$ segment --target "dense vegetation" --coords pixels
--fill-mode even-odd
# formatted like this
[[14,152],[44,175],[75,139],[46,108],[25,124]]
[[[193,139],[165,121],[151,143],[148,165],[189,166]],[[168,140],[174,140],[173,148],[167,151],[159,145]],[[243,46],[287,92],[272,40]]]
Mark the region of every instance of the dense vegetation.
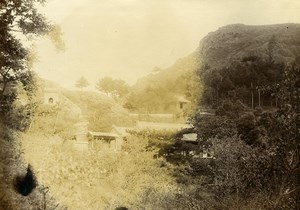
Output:
[[89,130],[94,131],[105,131],[107,132],[111,130],[113,124],[119,126],[125,126],[123,125],[131,126],[134,122],[130,119],[128,111],[121,106],[117,103],[111,98],[104,95],[100,93],[88,91],[72,91],[64,90],[63,93],[66,97],[76,104],[82,110],[82,114],[86,119],[89,123]]
[[[248,50],[235,51],[235,53],[245,56],[240,58],[236,57],[224,61],[220,59],[217,66],[213,61],[222,51],[217,52],[211,45],[207,52],[206,59],[199,68],[197,74],[203,82],[203,94],[198,106],[199,112],[194,113],[191,120],[195,128],[191,132],[197,132],[199,145],[190,145],[189,151],[205,146],[213,150],[215,159],[207,160],[200,159],[190,156],[177,159],[176,163],[186,168],[176,175],[178,182],[186,185],[186,189],[194,188],[190,195],[190,199],[206,199],[206,205],[197,204],[198,208],[215,209],[297,209],[297,175],[299,171],[299,141],[300,135],[299,130],[300,74],[297,53],[290,63],[281,62],[280,51],[276,46],[284,46],[279,41],[276,45],[273,36],[264,36],[265,53],[244,53]],[[219,43],[218,49],[222,48],[225,52],[228,47],[234,48],[234,44],[228,46],[219,42],[220,34],[225,36],[234,30],[234,25],[213,33],[206,38],[215,43]],[[201,109],[208,106],[216,109],[215,116],[201,116]],[[185,151],[186,145],[179,145],[175,143],[170,147],[178,147]],[[292,45],[286,48],[293,50],[296,46]]]
[[[176,166],[173,175],[185,196],[178,194],[168,203],[178,202],[177,208],[190,209],[297,209],[297,175],[299,171],[299,113],[300,105],[299,36],[299,24],[269,26],[255,26],[235,25],[223,27],[204,38],[196,52],[189,57],[178,62],[175,66],[188,60],[193,62],[193,66],[188,65],[184,70],[193,76],[197,87],[193,89],[193,95],[203,96],[198,100],[193,100],[197,111],[192,114],[190,122],[194,125],[193,129],[184,130],[176,135],[149,131],[134,133],[134,135],[150,137],[152,141],[148,142],[150,147],[160,148],[158,156],[162,155],[170,162]],[[172,79],[178,75],[179,81],[178,86],[181,90],[175,93],[183,93],[187,86],[180,86],[181,82],[188,84],[183,78],[184,73],[174,67],[146,77],[136,85],[141,89],[141,96],[150,97],[139,107],[150,107],[165,110],[161,105],[168,104],[168,100],[175,91],[158,91],[167,89],[176,90]],[[209,148],[214,154],[214,159],[203,159],[175,152],[201,151],[203,147]],[[182,134],[193,132],[198,133],[198,144],[187,144],[177,140]],[[201,115],[203,107],[216,109],[215,115]],[[171,75],[170,80],[163,75]],[[159,104],[163,99],[166,103]]]
[[[49,186],[49,190],[61,204],[69,209],[114,209],[119,206],[125,206],[129,208],[144,208],[155,209],[162,203],[164,203],[163,197],[169,196],[172,197],[178,190],[174,178],[169,174],[173,170],[172,166],[161,159],[152,159],[156,150],[148,150],[149,139],[135,136],[129,137],[123,147],[123,151],[118,153],[102,150],[97,151],[93,150],[81,152],[74,149],[72,143],[69,138],[61,133],[53,134],[53,130],[49,128],[47,123],[36,123],[30,130],[22,134],[22,146],[24,153],[23,157],[26,161],[31,163],[40,183],[46,186]],[[46,115],[36,115],[35,122],[46,121],[51,121],[52,115],[48,114]],[[56,119],[57,124],[65,123],[65,118],[71,119],[70,113],[63,118]],[[70,130],[65,127],[66,131]],[[52,135],[48,134],[52,131]],[[161,167],[162,163],[165,167]]]
[[[6,123],[0,122],[0,177],[4,180],[0,185],[0,207],[6,209],[22,208],[27,209],[52,209],[56,208],[83,209],[113,209],[119,206],[141,209],[296,209],[298,188],[297,181],[299,170],[300,75],[299,64],[299,25],[295,24],[259,27],[253,26],[235,25],[222,28],[204,38],[196,52],[166,70],[155,69],[155,73],[141,80],[130,91],[123,105],[132,111],[151,113],[172,112],[172,103],[177,96],[184,96],[193,103],[196,111],[190,118],[194,128],[175,134],[171,132],[141,131],[131,131],[122,152],[115,154],[108,151],[89,151],[82,154],[72,148],[71,140],[75,123],[79,120],[67,106],[41,106],[38,80],[32,72],[24,67],[29,53],[13,35],[11,26],[14,22],[12,11],[21,6],[20,15],[34,14],[31,24],[18,19],[17,27],[25,33],[43,34],[49,31],[51,27],[45,24],[43,18],[37,14],[30,0],[22,7],[22,1],[7,1],[1,4],[1,25],[6,30],[1,30],[1,60],[10,61],[1,65],[0,78],[1,91],[0,100],[1,120]],[[90,129],[97,131],[109,131],[112,124],[129,125],[128,113],[111,99],[92,92],[76,92],[64,91],[64,94],[82,109],[84,117],[90,122]],[[25,175],[28,162],[32,164],[33,170],[38,178],[36,187],[27,199],[15,191],[13,185],[17,173]],[[212,151],[214,158],[207,159],[194,156],[188,151],[201,150],[204,146]],[[198,135],[197,144],[191,145],[180,141],[182,134],[194,132]],[[216,108],[215,115],[201,115],[202,106]],[[99,89],[108,93],[115,92],[116,87],[107,90],[107,81],[99,81]],[[118,86],[125,88],[116,95],[124,97],[127,93],[127,88],[121,81],[115,81]],[[13,82],[13,88],[8,89],[7,82]],[[84,88],[87,84],[83,82],[77,87]],[[57,204],[50,193],[61,203]]]
[[[173,65],[166,69],[154,68],[151,74],[138,80],[131,90],[124,103],[125,107],[133,111],[140,111],[146,113],[172,112],[173,111],[170,105],[177,95],[182,96],[196,104],[200,98],[205,84],[207,94],[202,101],[209,105],[219,106],[219,97],[227,97],[228,94],[233,96],[237,95],[245,105],[252,107],[251,94],[253,91],[254,102],[254,106],[259,105],[258,94],[261,94],[261,105],[274,106],[279,105],[277,99],[276,92],[276,81],[281,80],[280,71],[282,71],[283,64],[296,62],[299,66],[299,44],[300,28],[299,24],[281,24],[261,26],[251,26],[240,24],[235,24],[222,27],[215,31],[210,33],[202,39],[198,48],[193,53],[186,57],[180,59]],[[268,70],[260,71],[267,68]]]
[[277,99],[279,99],[279,95],[280,83],[283,79],[284,71],[288,70],[283,63],[277,63],[265,61],[256,56],[248,56],[239,61],[234,62],[229,66],[218,69],[207,66],[200,70],[200,76],[202,77],[205,84],[205,91],[202,99],[204,104],[209,104],[215,107],[220,106],[222,102],[226,99],[234,101],[238,100],[243,104],[253,109],[256,106],[260,107],[264,106],[273,107],[279,107],[283,103]]
[[1,178],[0,189],[0,209],[12,210],[17,209],[40,209],[53,208],[61,209],[52,197],[47,193],[47,189],[42,185],[35,183],[34,188],[30,196],[26,193],[21,194],[17,189],[20,185],[18,177],[24,177],[26,173],[27,165],[20,155],[19,132],[30,128],[32,120],[39,103],[34,96],[38,88],[35,75],[31,68],[36,56],[26,46],[32,43],[33,38],[37,36],[49,35],[51,39],[58,49],[63,49],[63,44],[60,39],[60,32],[57,27],[52,24],[41,14],[37,10],[38,5],[44,3],[44,1],[36,0],[20,1],[22,0],[7,0],[5,1],[0,1],[0,158],[0,174]]
[[[6,121],[8,121],[12,107],[12,103],[18,98],[19,92],[17,91],[30,91],[30,89],[34,87],[31,83],[33,78],[32,65],[36,58],[34,54],[25,46],[31,43],[29,40],[37,36],[49,35],[50,38],[58,49],[63,49],[63,44],[60,38],[60,32],[58,27],[52,24],[41,14],[37,10],[37,5],[45,2],[41,0],[19,1],[21,0],[8,0],[0,2],[0,47],[1,51],[0,56],[0,114],[3,119],[7,117]],[[25,45],[24,41],[25,39],[27,42]]]
[[164,70],[157,68],[155,68],[151,74],[143,78],[139,79],[135,85],[131,88],[129,93],[124,101],[124,107],[134,112],[149,113],[172,113],[176,112],[175,106],[179,97],[183,97],[192,102],[196,102],[201,94],[202,87],[199,78],[194,77],[197,69],[197,65],[194,59],[193,55],[177,61],[174,65],[169,68]]

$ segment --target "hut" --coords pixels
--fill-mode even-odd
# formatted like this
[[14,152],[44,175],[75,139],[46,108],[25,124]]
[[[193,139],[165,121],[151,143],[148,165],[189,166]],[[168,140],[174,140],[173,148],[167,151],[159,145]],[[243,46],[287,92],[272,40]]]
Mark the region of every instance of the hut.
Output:
[[119,135],[114,133],[102,132],[93,132],[89,131],[88,134],[88,138],[90,142],[91,148],[93,149],[108,150],[117,151],[121,150],[121,145],[122,147],[123,140],[122,136]]

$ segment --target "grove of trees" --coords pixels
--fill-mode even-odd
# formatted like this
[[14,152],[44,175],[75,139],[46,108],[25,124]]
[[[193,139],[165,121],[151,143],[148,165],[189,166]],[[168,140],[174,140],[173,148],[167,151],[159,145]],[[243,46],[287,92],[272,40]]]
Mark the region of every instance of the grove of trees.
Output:
[[113,79],[110,77],[105,77],[101,79],[100,78],[96,85],[96,89],[107,94],[107,95],[111,94],[113,98],[118,99],[124,97],[129,91],[129,86],[124,80],[118,79]]
[[204,103],[212,104],[215,107],[219,106],[223,100],[229,98],[234,100],[238,99],[252,109],[257,106],[261,107],[262,106],[276,107],[280,106],[279,95],[278,97],[279,90],[278,90],[280,81],[282,81],[284,69],[284,64],[271,62],[271,63],[263,61],[258,56],[249,56],[240,61],[234,62],[229,66],[221,69],[213,69],[208,66],[204,67],[200,74],[202,77],[205,84],[205,89],[203,99]]

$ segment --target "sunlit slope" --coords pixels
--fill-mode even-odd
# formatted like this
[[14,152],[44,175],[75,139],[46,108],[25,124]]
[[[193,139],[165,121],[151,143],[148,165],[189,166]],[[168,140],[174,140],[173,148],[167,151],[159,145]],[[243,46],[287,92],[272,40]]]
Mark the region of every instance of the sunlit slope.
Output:
[[83,90],[81,91],[69,90],[62,88],[54,82],[44,80],[42,84],[46,91],[47,88],[54,89],[65,98],[81,110],[82,115],[89,123],[89,130],[96,131],[110,131],[113,124],[114,125],[125,126],[133,123],[129,116],[128,111],[120,105],[112,98],[102,93],[94,91],[87,91]]

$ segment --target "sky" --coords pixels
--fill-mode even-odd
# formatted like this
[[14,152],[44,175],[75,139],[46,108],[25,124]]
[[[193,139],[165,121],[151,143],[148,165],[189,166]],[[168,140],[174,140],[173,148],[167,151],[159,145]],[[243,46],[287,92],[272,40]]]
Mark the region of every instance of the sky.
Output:
[[90,88],[94,88],[96,81],[106,76],[124,80],[130,84],[134,84],[137,79],[150,73],[154,67],[166,68],[172,65],[177,59],[187,56],[197,48],[201,39],[210,32],[229,24],[241,23],[249,25],[258,25],[282,23],[300,23],[300,0],[294,0],[172,0],[48,0],[47,4],[40,10],[47,18],[61,27],[66,50],[59,53],[47,38],[36,40],[36,50],[39,61],[34,68],[41,77],[54,81],[64,87],[71,88],[82,75],[90,82]]

